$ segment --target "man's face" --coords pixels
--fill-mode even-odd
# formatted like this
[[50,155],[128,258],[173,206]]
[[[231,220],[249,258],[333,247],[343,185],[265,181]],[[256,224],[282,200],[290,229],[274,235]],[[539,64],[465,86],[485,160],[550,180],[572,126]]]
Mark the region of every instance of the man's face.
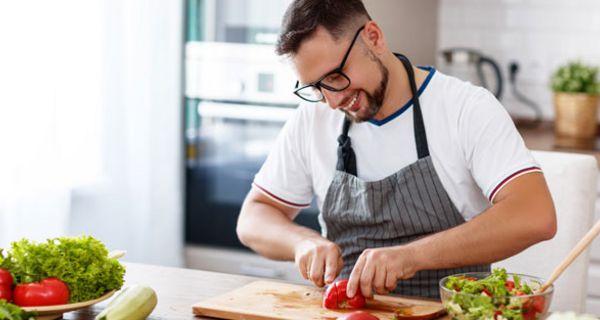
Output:
[[340,91],[333,91],[320,87],[326,103],[332,108],[341,110],[352,120],[358,122],[369,120],[378,113],[383,103],[388,81],[388,70],[377,56],[371,52],[361,38],[363,30],[358,34],[358,40],[352,45],[352,37],[344,37],[336,41],[324,28],[318,27],[310,38],[304,41],[293,58],[293,62],[299,77],[300,87],[306,84],[315,82],[340,66],[346,53],[348,54],[341,71],[351,80],[348,87]]

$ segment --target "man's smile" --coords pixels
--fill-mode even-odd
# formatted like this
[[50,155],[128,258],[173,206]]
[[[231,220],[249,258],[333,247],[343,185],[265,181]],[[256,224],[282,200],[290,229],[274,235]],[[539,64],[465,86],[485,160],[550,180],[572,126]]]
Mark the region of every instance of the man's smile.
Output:
[[360,107],[358,103],[357,103],[359,99],[358,99],[360,92],[361,91],[357,91],[354,95],[348,102],[345,106],[341,106],[341,108],[343,111],[350,112],[356,112]]

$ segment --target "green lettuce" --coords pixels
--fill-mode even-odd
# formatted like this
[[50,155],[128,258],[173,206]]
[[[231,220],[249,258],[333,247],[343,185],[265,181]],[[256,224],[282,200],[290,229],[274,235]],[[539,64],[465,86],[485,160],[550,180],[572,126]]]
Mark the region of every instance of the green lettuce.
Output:
[[[2,299],[0,299],[0,320],[31,320],[35,319],[36,313],[32,312],[26,312],[19,307],[13,304],[9,303]],[[0,254],[1,257],[1,251]]]
[[510,292],[506,286],[509,276],[504,268],[495,268],[490,275],[482,279],[475,279],[462,276],[450,276],[445,284],[445,288],[466,294],[456,294],[452,296],[450,300],[445,303],[448,310],[454,319],[466,320],[485,319],[496,319],[501,315],[502,319],[513,320],[523,320],[523,315],[524,311],[523,300],[515,295],[517,291],[526,294],[534,293],[530,286],[526,283],[517,275],[512,275],[512,280],[514,283],[514,289]]
[[36,282],[49,277],[55,277],[66,283],[69,288],[69,302],[74,303],[98,298],[106,292],[112,290],[116,290],[122,287],[125,269],[117,260],[108,257],[108,251],[102,242],[90,236],[64,237],[49,239],[45,242],[38,243],[25,239],[12,243],[11,249],[4,254],[0,253],[0,267],[7,269],[13,274],[16,284]]

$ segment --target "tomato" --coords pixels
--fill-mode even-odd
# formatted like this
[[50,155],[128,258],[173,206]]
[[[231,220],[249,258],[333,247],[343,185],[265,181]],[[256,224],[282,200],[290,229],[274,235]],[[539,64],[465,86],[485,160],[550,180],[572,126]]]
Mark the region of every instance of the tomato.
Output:
[[536,315],[543,312],[545,307],[545,298],[542,296],[535,296],[523,303],[523,316],[525,320],[534,319],[535,319]]
[[492,293],[488,290],[485,288],[483,288],[482,290],[482,294],[483,293],[488,296],[491,297],[492,297]]
[[363,311],[354,311],[339,317],[335,320],[379,320],[379,318],[367,312]]
[[532,306],[533,310],[539,313],[541,313],[544,311],[545,305],[545,298],[542,296],[536,296],[532,298],[533,300]]
[[506,289],[510,292],[511,291],[514,289],[515,285],[514,281],[510,280],[507,280],[505,284]]
[[357,309],[363,307],[365,304],[365,298],[359,290],[353,298],[348,298],[346,291],[348,280],[344,279],[345,280],[340,280],[330,285],[327,289],[324,296],[323,303],[323,307],[329,309]]
[[20,306],[42,306],[66,304],[69,299],[69,291],[67,285],[59,279],[50,277],[38,282],[17,285],[13,293],[14,295],[14,303]]
[[12,297],[12,289],[10,286],[0,285],[0,299],[3,299],[7,301],[11,301]]
[[13,280],[12,276],[10,272],[4,269],[0,268],[0,299],[3,299],[7,301],[11,301],[12,297],[12,288]]
[[536,320],[536,312],[533,310],[524,310],[523,313],[523,319],[526,320]]
[[2,268],[0,268],[0,286],[12,286],[13,282],[13,278],[10,272],[9,271]]
[[503,314],[502,311],[498,310],[496,311],[495,311],[493,319],[498,320],[496,319],[501,319]]

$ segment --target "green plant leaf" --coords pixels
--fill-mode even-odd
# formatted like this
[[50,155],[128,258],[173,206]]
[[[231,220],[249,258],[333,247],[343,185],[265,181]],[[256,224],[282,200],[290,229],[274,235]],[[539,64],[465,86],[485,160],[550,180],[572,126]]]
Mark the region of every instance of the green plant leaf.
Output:
[[599,68],[583,64],[581,61],[573,61],[559,67],[552,76],[551,81],[551,89],[556,92],[581,93],[585,93],[593,95],[597,95],[600,94],[600,83],[597,79],[598,69]]

